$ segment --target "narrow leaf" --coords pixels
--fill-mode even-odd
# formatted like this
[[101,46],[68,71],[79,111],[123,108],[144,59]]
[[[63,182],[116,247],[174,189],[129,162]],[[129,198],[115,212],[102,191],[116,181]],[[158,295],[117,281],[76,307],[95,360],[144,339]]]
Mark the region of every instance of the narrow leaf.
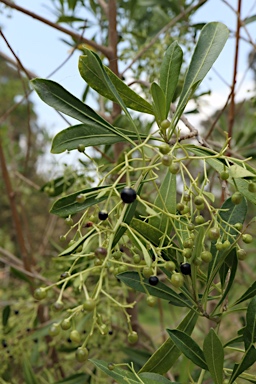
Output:
[[[145,372],[149,371],[158,373],[163,374],[167,372],[174,364],[177,360],[181,354],[179,349],[169,337],[154,353],[142,368],[139,372]],[[185,317],[179,325],[177,329],[178,329],[190,335],[192,332],[196,323],[198,316],[192,309]]]
[[78,373],[65,378],[65,379],[56,382],[53,384],[84,384],[90,381],[90,376],[84,373]]
[[232,375],[229,382],[230,384],[234,382],[238,376],[239,376],[256,362],[256,350],[254,346],[252,344],[251,347],[245,352],[242,361],[241,360],[240,364],[235,364]]
[[244,329],[243,334],[244,339],[245,349],[249,348],[252,343],[253,345],[256,335],[256,297],[254,297],[249,304],[247,309],[246,318],[246,325]]
[[166,99],[166,118],[171,107],[170,106],[172,101],[175,93],[178,82],[180,70],[182,62],[183,54],[182,50],[177,42],[173,42],[168,48],[163,59],[162,64],[160,68],[160,85],[165,95]]
[[140,374],[139,375],[139,376],[143,381],[146,384],[159,384],[157,383],[164,384],[181,384],[177,382],[172,382],[166,378],[158,374],[149,372],[144,372]]
[[157,121],[159,123],[165,119],[167,114],[166,111],[166,100],[165,95],[163,91],[157,83],[153,82],[151,85],[151,89],[150,89],[153,100],[154,101],[153,106],[154,113]]
[[[238,263],[238,261],[236,253],[236,248],[232,249],[230,253],[226,259],[224,265],[221,267],[220,272],[220,276],[223,269],[225,265],[227,269],[227,270],[223,277],[223,279],[221,279],[223,284],[221,285],[224,285],[224,280],[226,280],[226,276],[229,270],[230,274],[229,278],[228,283],[224,291],[220,300],[215,308],[215,311],[223,302],[227,296],[233,284],[236,274]],[[227,263],[231,263],[228,266]]]
[[38,381],[34,373],[30,363],[28,359],[26,358],[24,358],[23,361],[23,371],[25,382],[31,384],[38,384]]
[[215,384],[222,384],[223,382],[223,374],[224,356],[224,352],[222,344],[217,335],[213,329],[211,329],[207,336],[205,338],[203,348],[205,358],[207,365]]
[[246,291],[234,304],[235,305],[239,304],[249,299],[254,297],[255,295],[256,297],[256,282],[254,282]]
[[11,308],[10,305],[8,305],[4,307],[2,314],[2,321],[3,327],[6,327],[8,323],[9,317],[11,312]]
[[115,367],[113,371],[108,368],[108,363],[102,360],[90,359],[90,360],[95,366],[106,374],[114,379],[120,384],[128,384],[126,383],[135,384],[141,384],[141,382],[135,375],[135,374],[127,370],[122,369],[118,367]]
[[77,177],[73,176],[64,175],[48,182],[41,187],[40,190],[46,192],[48,187],[49,191],[49,195],[52,197],[55,197],[67,191],[74,183]]
[[150,285],[148,280],[141,277],[137,272],[133,271],[128,271],[122,273],[117,276],[121,281],[130,287],[140,292],[147,293],[147,291],[150,295],[158,297],[169,301],[173,300],[175,302],[180,306],[185,307],[192,307],[192,305],[186,300],[169,287],[163,283],[159,281],[157,285],[155,286]]
[[[104,81],[97,70],[96,66],[94,64],[93,54],[88,49],[85,56],[80,56],[79,63],[79,70],[82,77],[87,83],[87,84],[101,95],[105,97],[110,100],[118,102],[116,97],[109,88]],[[103,66],[105,70],[111,81],[127,107],[134,110],[150,114],[153,114],[153,110],[150,104],[145,100],[141,97],[129,87],[107,67]]]
[[203,352],[196,342],[188,335],[182,331],[178,330],[179,329],[173,330],[171,330],[167,329],[167,331],[172,340],[175,344],[185,356],[195,364],[203,369],[208,370],[208,367]]

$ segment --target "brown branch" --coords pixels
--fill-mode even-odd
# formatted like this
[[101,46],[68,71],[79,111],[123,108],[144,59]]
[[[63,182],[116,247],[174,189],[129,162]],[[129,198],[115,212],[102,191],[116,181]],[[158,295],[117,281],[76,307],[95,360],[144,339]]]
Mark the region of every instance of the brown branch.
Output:
[[197,4],[189,6],[186,10],[184,10],[178,15],[174,18],[157,33],[154,37],[135,57],[131,62],[123,71],[121,74],[121,78],[127,70],[148,50],[151,46],[155,44],[155,42],[159,39],[162,34],[166,32],[185,16],[189,13],[193,11],[204,3],[208,1],[206,0],[199,0]]
[[106,15],[108,15],[108,4],[103,0],[98,0],[98,2],[100,6]]
[[[235,90],[237,79],[238,62],[239,42],[240,34],[241,22],[240,17],[242,0],[238,0],[237,17],[236,39],[235,53],[234,62],[233,79],[231,89],[231,96],[229,112],[228,119],[228,137],[231,138],[234,124],[235,112]],[[229,142],[229,146],[231,149],[231,139]]]
[[11,8],[23,13],[39,21],[43,22],[43,23],[68,35],[74,39],[75,40],[80,40],[81,43],[87,44],[103,54],[108,58],[112,55],[112,50],[108,47],[103,46],[97,43],[96,42],[86,38],[81,38],[80,34],[79,34],[61,26],[56,23],[50,21],[24,8],[19,6],[8,0],[0,0],[0,3],[2,3],[10,7]]

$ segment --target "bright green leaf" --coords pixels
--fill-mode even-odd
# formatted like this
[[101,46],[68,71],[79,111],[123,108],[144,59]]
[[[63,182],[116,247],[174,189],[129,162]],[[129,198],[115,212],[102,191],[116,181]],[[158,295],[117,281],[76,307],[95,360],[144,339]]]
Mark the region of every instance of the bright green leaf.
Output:
[[165,120],[167,115],[166,108],[166,100],[165,95],[163,91],[157,83],[153,82],[151,85],[151,94],[153,98],[154,103],[153,104],[153,108],[156,119],[156,120],[160,125],[161,121]]
[[213,379],[215,384],[222,384],[223,382],[223,374],[224,356],[224,352],[222,344],[217,335],[213,329],[212,328],[206,337],[205,337],[203,346],[203,350],[206,363]]
[[4,307],[2,314],[2,321],[3,327],[6,327],[8,323],[9,317],[11,312],[11,308],[10,305],[8,305]]

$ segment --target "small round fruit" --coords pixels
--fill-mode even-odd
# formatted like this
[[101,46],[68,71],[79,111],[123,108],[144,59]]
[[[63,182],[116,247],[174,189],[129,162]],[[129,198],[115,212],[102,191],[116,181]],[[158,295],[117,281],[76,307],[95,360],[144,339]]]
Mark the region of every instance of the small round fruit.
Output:
[[69,337],[72,342],[79,343],[81,341],[81,337],[79,332],[76,330],[72,330],[70,333]]
[[199,206],[204,203],[204,199],[200,196],[196,196],[194,199],[194,204],[197,206]]
[[256,191],[256,184],[252,182],[249,182],[248,187],[248,191],[252,193],[255,193]]
[[180,270],[183,275],[191,275],[191,265],[188,263],[184,263],[180,265]]
[[216,249],[219,250],[219,251],[224,249],[223,244],[221,241],[218,241],[215,246],[216,246]]
[[171,149],[171,147],[166,143],[167,144],[162,144],[159,148],[160,153],[164,154],[165,155],[169,153]]
[[99,212],[98,215],[99,220],[102,220],[103,221],[107,219],[108,217],[108,212],[104,210],[103,210]]
[[239,223],[237,223],[233,226],[239,231],[241,231],[243,227],[243,224],[238,222]]
[[195,223],[198,225],[205,223],[205,218],[201,215],[197,215],[195,218]]
[[161,161],[164,166],[170,166],[172,163],[172,156],[171,156],[167,154],[163,156],[162,155]]
[[85,145],[83,144],[79,144],[77,148],[78,151],[80,152],[84,152],[85,150]]
[[229,172],[226,170],[222,171],[220,174],[220,178],[223,180],[227,180],[229,177]]
[[189,202],[191,197],[190,196],[189,192],[185,191],[187,192],[184,192],[183,196],[183,200],[186,202]]
[[188,238],[184,240],[183,244],[184,248],[193,248],[194,242],[192,238]]
[[193,231],[195,229],[195,225],[193,223],[189,223],[187,226],[187,228],[189,231]]
[[90,298],[88,298],[83,304],[83,309],[90,312],[93,311],[96,306],[96,303],[94,299]]
[[225,240],[223,244],[223,249],[226,249],[230,247],[230,241],[229,240]]
[[172,261],[168,261],[167,263],[166,261],[165,267],[168,271],[173,272],[175,270],[176,266],[174,262]]
[[190,248],[184,248],[182,252],[183,256],[184,257],[188,259],[191,258],[192,254],[192,249]]
[[136,344],[138,340],[138,336],[137,332],[133,331],[132,332],[128,334],[128,342],[131,344]]
[[212,240],[217,240],[220,236],[220,229],[217,227],[212,227],[214,228],[210,228],[208,232],[208,237]]
[[41,287],[39,288],[37,288],[34,292],[34,298],[37,300],[41,300],[45,298],[47,294],[47,292],[45,288]]
[[159,280],[157,276],[150,276],[149,279],[149,284],[153,286],[156,286],[158,284]]
[[197,257],[193,260],[193,264],[196,266],[200,266],[202,264],[202,260],[201,257]]
[[181,212],[182,215],[184,215],[188,213],[189,213],[189,207],[188,206],[184,206],[184,208]]
[[53,309],[56,311],[61,311],[64,307],[64,305],[62,301],[56,301],[53,305]]
[[247,252],[243,249],[239,249],[238,251],[237,249],[237,256],[239,260],[245,260],[246,256],[247,256]]
[[85,200],[85,195],[83,194],[78,194],[76,197],[76,202],[80,204],[84,202]]
[[203,204],[199,205],[196,206],[197,210],[200,211],[204,210],[205,206],[204,202]]
[[65,220],[65,221],[68,226],[72,226],[73,224],[73,219],[71,217],[67,217]]
[[121,265],[118,267],[119,273],[123,273],[127,271],[128,267],[125,265]]
[[76,351],[76,359],[78,362],[82,362],[87,361],[89,353],[88,349],[84,347],[79,347]]
[[149,295],[151,296],[147,296],[146,301],[148,305],[148,306],[153,307],[155,306],[157,299],[156,301],[156,297]]
[[108,365],[108,369],[112,371],[113,369],[114,371],[115,365],[113,363],[109,363]]
[[184,281],[184,279],[181,273],[173,273],[170,280],[171,283],[174,287],[179,288],[183,285]]
[[169,128],[170,126],[170,121],[167,119],[163,120],[160,124],[160,127],[165,130]]
[[249,234],[243,234],[242,237],[243,242],[247,244],[251,243],[253,241],[253,237]]
[[67,330],[71,328],[71,323],[70,319],[66,318],[68,319],[63,319],[61,323],[61,327],[63,330]]
[[232,200],[233,204],[237,205],[241,203],[242,199],[242,194],[239,192],[235,192],[231,197],[231,202]]
[[176,205],[176,209],[180,212],[184,210],[185,206],[183,203],[179,203]]
[[169,167],[169,171],[173,174],[177,174],[179,172],[180,168],[179,164],[177,163],[172,163]]
[[146,267],[148,266],[144,267],[142,271],[143,275],[145,278],[150,278],[148,277],[152,276],[153,272],[153,269],[150,267]]
[[136,199],[137,195],[135,190],[129,187],[125,187],[121,192],[120,196],[121,196],[122,201],[127,204],[129,204],[133,203]]
[[139,264],[141,260],[141,258],[139,254],[134,254],[133,256],[133,260],[134,264]]
[[60,325],[56,323],[54,323],[50,328],[48,333],[49,333],[50,336],[53,337],[59,334],[60,332]]
[[203,262],[207,263],[211,262],[212,258],[212,253],[209,251],[204,251],[201,253],[201,257],[202,261],[205,261]]
[[103,247],[98,247],[95,251],[95,253],[94,251],[96,257],[101,258],[105,257],[107,254],[107,249]]

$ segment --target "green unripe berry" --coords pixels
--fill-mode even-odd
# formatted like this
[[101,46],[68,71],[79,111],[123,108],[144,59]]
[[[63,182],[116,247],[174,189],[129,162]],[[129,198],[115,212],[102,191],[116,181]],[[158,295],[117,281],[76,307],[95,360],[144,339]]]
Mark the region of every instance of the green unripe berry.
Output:
[[174,262],[172,261],[168,261],[167,263],[166,261],[165,267],[168,271],[173,272],[175,270],[176,266]]
[[50,327],[49,331],[49,335],[52,337],[53,337],[59,334],[60,332],[60,325],[56,323],[55,323]]
[[186,238],[188,239],[184,240],[183,245],[184,248],[193,248],[194,242],[192,238]]
[[176,205],[176,209],[180,212],[184,210],[185,206],[183,203],[179,203]]
[[238,251],[237,249],[237,256],[239,260],[245,260],[246,256],[247,256],[247,252],[243,249],[239,249]]
[[56,301],[53,305],[53,309],[56,311],[61,311],[64,307],[64,305],[62,301]]
[[202,261],[205,261],[203,262],[207,263],[211,262],[212,258],[212,253],[209,251],[204,251],[201,253],[201,257]]
[[219,250],[219,251],[224,249],[223,244],[222,242],[218,241],[215,246],[216,246],[216,249]]
[[203,204],[199,205],[196,206],[197,210],[200,211],[204,210],[205,206],[204,202]]
[[139,264],[141,260],[141,258],[139,254],[134,254],[133,259],[134,264]]
[[256,184],[252,182],[249,182],[248,187],[248,191],[252,193],[255,193],[256,191]]
[[153,269],[151,267],[147,267],[147,266],[143,268],[142,272],[144,277],[147,278],[148,278],[153,275]]
[[80,152],[84,152],[85,150],[85,145],[83,144],[79,144],[77,148],[78,151]]
[[191,258],[192,254],[192,249],[190,248],[184,248],[182,252],[183,256],[188,259]]
[[195,229],[195,225],[193,223],[189,223],[187,226],[187,227],[189,231],[193,231]]
[[138,336],[137,332],[133,331],[132,332],[128,334],[128,342],[131,344],[136,344],[138,340]]
[[186,202],[189,202],[191,197],[190,196],[189,192],[184,192],[183,196],[183,200]]
[[114,371],[115,365],[113,363],[109,363],[108,365],[108,369],[112,371],[113,369]]
[[169,167],[169,171],[173,174],[177,174],[179,171],[180,167],[178,163],[172,163]]
[[167,144],[162,144],[159,148],[160,153],[164,154],[165,155],[169,153],[171,149],[169,145],[166,143]]
[[94,299],[90,298],[88,298],[83,304],[83,309],[89,312],[93,311],[96,306],[96,301]]
[[229,172],[226,170],[222,171],[220,174],[220,178],[223,180],[227,180],[229,177]]
[[195,266],[200,266],[202,263],[202,261],[201,257],[198,257],[196,258],[192,261]]
[[241,231],[243,227],[243,224],[241,223],[237,223],[233,226],[239,231]]
[[184,206],[184,208],[181,212],[182,215],[184,215],[188,213],[190,212],[188,211],[190,211],[188,206]]
[[198,225],[205,223],[205,220],[203,216],[201,215],[199,215],[195,217],[195,223]]
[[69,337],[72,342],[79,343],[81,341],[81,337],[79,332],[76,330],[72,330],[70,333]]
[[68,319],[63,319],[61,323],[61,327],[63,330],[67,330],[71,328],[71,323],[70,319],[66,318]]
[[194,199],[194,204],[198,206],[199,204],[199,206],[204,203],[204,199],[200,196],[196,196]]
[[226,249],[230,247],[230,241],[229,240],[225,240],[223,244],[223,249]]
[[220,236],[220,229],[217,227],[212,227],[214,228],[210,228],[208,232],[208,237],[212,240],[217,240]]
[[163,120],[160,124],[160,127],[164,130],[168,129],[170,126],[170,121],[167,119]]
[[243,234],[242,237],[243,242],[248,244],[252,242],[253,241],[253,237],[249,234]]
[[112,257],[116,260],[120,260],[122,256],[123,253],[119,250],[117,251],[115,251],[112,256],[114,256]]
[[128,269],[129,268],[125,265],[121,265],[118,267],[119,273],[121,273],[126,272]]
[[76,197],[76,202],[80,204],[84,202],[86,197],[85,196],[84,194],[78,194]]
[[237,205],[241,203],[242,199],[242,194],[239,192],[235,192],[231,197],[231,202],[232,200],[233,204]]
[[174,287],[179,288],[183,285],[184,281],[184,278],[181,273],[173,273],[170,280],[171,283]]
[[82,362],[87,361],[89,353],[88,349],[84,347],[79,347],[76,351],[76,359],[78,362]]
[[146,299],[148,306],[153,307],[155,306],[157,300],[156,297],[150,295],[149,297],[148,295]]
[[166,154],[167,155],[162,156],[161,161],[164,166],[170,166],[172,163],[172,157],[170,155]]
[[67,217],[65,220],[65,221],[68,226],[72,226],[73,224],[73,219],[71,217]]
[[37,300],[41,300],[45,298],[47,294],[47,292],[45,288],[39,287],[41,288],[37,288],[34,292],[34,298]]

